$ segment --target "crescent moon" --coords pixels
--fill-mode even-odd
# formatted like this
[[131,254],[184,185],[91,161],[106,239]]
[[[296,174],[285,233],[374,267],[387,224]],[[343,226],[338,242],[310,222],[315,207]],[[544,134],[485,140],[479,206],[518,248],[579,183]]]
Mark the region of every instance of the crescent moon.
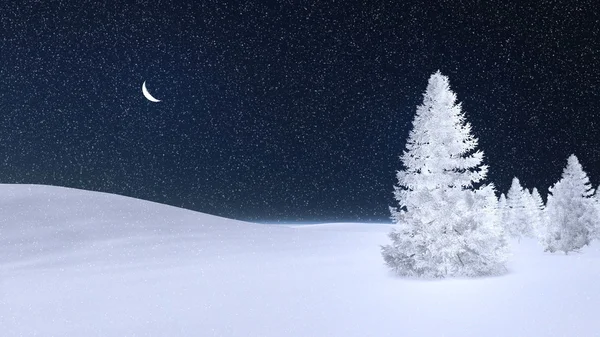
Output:
[[159,102],[162,100],[159,100],[153,97],[148,91],[145,84],[145,80],[142,85],[142,91],[145,98],[152,102]]

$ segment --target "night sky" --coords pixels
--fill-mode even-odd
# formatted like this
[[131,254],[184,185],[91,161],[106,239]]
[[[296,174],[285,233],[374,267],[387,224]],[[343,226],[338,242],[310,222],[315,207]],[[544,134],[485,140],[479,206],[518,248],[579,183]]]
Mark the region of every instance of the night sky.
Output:
[[[549,186],[559,179],[569,154],[576,153],[595,187],[600,181],[600,12],[594,1],[535,1],[534,5],[513,2],[439,1],[285,1],[257,2],[235,1],[21,1],[3,1],[0,7],[0,181],[4,183],[29,183],[58,185],[122,194],[227,217],[264,222],[361,221],[388,221],[395,175],[417,105],[421,103],[428,77],[437,70],[448,76],[490,166],[489,180],[505,193],[516,174],[527,188],[538,187],[544,196]],[[144,80],[151,94],[163,102],[151,103],[140,92]]]

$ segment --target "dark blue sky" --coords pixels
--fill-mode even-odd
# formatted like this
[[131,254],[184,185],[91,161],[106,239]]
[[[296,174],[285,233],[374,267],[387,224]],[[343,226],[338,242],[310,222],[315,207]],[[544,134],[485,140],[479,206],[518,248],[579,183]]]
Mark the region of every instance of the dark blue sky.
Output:
[[[0,7],[0,182],[60,185],[123,194],[228,217],[262,221],[386,221],[399,160],[415,110],[430,74],[439,69],[448,75],[490,165],[489,179],[504,193],[516,174],[526,187],[537,186],[543,194],[559,178],[569,153],[576,153],[595,186],[600,182],[600,76],[600,14],[593,1],[536,1],[534,5],[475,1],[414,2],[398,1],[283,1],[279,2],[209,1],[131,1],[108,4],[84,0],[80,1],[6,1]],[[150,103],[141,94],[142,81],[162,103]]]

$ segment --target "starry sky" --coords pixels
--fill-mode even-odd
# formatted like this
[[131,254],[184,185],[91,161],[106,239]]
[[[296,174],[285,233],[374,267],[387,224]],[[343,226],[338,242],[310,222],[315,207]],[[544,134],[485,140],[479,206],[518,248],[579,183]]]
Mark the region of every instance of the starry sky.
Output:
[[[515,175],[528,187],[538,187],[544,196],[549,186],[559,179],[569,153],[576,153],[595,187],[600,181],[600,12],[593,1],[486,2],[482,1],[263,1],[36,1],[3,1],[0,7],[0,181],[4,183],[29,183],[57,185],[122,194],[232,218],[264,222],[389,221],[388,206],[394,205],[392,190],[411,122],[431,74],[437,70],[448,76],[489,164],[489,179],[504,193]],[[163,102],[151,103],[140,92],[144,80],[151,94]]]

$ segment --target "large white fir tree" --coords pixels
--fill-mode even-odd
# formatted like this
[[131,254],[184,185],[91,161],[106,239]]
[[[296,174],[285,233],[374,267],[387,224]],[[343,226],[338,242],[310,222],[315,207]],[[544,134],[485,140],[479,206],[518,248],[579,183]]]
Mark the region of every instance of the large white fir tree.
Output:
[[473,185],[482,183],[487,173],[487,166],[482,164],[483,152],[475,150],[479,141],[471,134],[471,126],[466,121],[460,105],[456,101],[456,95],[450,89],[448,78],[438,71],[431,76],[422,103],[417,109],[404,153],[401,157],[404,169],[397,172],[397,184],[394,195],[400,205],[391,208],[392,218],[396,226],[389,235],[392,244],[382,246],[382,254],[387,265],[400,276],[432,278],[454,276],[476,276],[505,273],[508,248],[500,222],[498,208],[493,185],[482,185],[477,188]]
[[548,220],[547,234],[545,239],[546,251],[562,251],[566,253],[578,250],[589,243],[596,228],[598,220],[597,208],[592,197],[594,192],[587,176],[575,155],[571,155],[568,159],[567,166],[563,171],[561,179],[549,189],[549,194],[546,208]]

